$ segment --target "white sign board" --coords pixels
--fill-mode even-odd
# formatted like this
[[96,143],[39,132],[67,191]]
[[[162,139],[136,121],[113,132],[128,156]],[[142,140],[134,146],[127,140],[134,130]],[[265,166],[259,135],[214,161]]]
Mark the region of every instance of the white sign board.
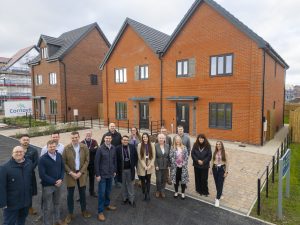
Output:
[[31,100],[27,100],[25,101],[8,101],[4,102],[5,116],[6,117],[12,117],[21,116],[25,116],[27,112],[27,115],[32,114],[32,102]]

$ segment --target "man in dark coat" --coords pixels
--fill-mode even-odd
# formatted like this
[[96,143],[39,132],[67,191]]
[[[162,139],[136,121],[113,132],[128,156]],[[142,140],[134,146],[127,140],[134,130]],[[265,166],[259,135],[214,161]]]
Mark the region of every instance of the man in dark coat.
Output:
[[33,166],[31,161],[23,157],[25,156],[24,149],[20,146],[16,146],[12,152],[12,158],[0,168],[0,208],[4,208],[3,213],[3,224],[13,224],[24,225],[26,218],[28,214],[28,210],[32,200],[32,170]]
[[134,192],[135,170],[137,163],[138,159],[137,152],[135,146],[129,144],[129,137],[125,135],[122,138],[122,145],[120,145],[116,148],[117,158],[117,173],[118,179],[122,184],[122,188],[123,204],[126,204],[129,200],[129,202],[134,208],[136,205],[134,199],[135,197]]
[[[37,149],[32,146],[29,145],[30,141],[30,139],[28,135],[27,134],[23,134],[20,139],[20,143],[23,148],[25,152],[25,159],[30,159],[33,165],[32,172],[32,196],[38,195],[37,194],[37,184],[35,172],[35,168],[37,167],[38,163],[39,155]],[[29,213],[31,215],[36,215],[37,213],[37,212],[30,204]]]

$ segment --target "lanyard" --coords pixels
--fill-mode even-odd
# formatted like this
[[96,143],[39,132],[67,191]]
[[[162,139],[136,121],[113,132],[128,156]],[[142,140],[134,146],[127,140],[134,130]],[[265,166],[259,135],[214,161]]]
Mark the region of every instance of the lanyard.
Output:
[[90,141],[90,145],[88,145],[88,141],[87,143],[86,138],[84,141],[89,150],[90,150],[90,149],[92,145],[92,138]]

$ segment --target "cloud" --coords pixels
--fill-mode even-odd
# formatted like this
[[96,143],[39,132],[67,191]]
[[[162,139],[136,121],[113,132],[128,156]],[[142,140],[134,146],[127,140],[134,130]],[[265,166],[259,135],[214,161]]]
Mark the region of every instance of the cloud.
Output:
[[[41,34],[57,37],[62,33],[94,22],[97,22],[111,43],[113,41],[124,21],[127,16],[131,18],[168,34],[172,34],[175,28],[193,3],[195,0],[153,0],[149,1],[133,0],[120,0],[116,1],[110,0],[89,0],[83,1],[63,0],[47,0],[43,1],[33,0],[22,1],[14,0],[10,0],[1,2],[0,15],[0,31],[1,35],[0,48],[0,56],[11,57],[16,51],[29,45],[36,44]],[[290,66],[290,68],[287,72],[287,81],[297,80],[300,75],[300,67],[299,63],[300,53],[300,25],[300,13],[299,15],[300,2],[293,0],[257,0],[247,1],[243,0],[239,1],[233,0],[217,0],[218,3],[271,44],[274,49],[281,55]]]

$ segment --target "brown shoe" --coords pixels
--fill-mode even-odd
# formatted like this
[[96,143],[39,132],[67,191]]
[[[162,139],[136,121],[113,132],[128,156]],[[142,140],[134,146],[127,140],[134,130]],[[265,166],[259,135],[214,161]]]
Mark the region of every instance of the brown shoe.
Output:
[[28,214],[29,213],[31,215],[37,215],[37,210],[36,210],[32,207],[30,207],[29,210]]
[[156,191],[155,196],[157,198],[161,197],[160,196],[160,192],[158,191]]
[[114,211],[118,208],[117,207],[110,205],[106,207],[106,210]]
[[68,214],[64,221],[67,225],[68,224],[74,219],[74,215],[72,214]]
[[90,213],[87,211],[83,211],[82,214],[83,217],[86,218],[90,218],[91,217],[91,213]]
[[64,221],[60,220],[53,225],[66,225],[66,223]]
[[99,213],[98,216],[98,220],[102,222],[106,220],[106,219],[103,213]]
[[162,198],[165,198],[166,197],[165,193],[162,192],[160,193]]

